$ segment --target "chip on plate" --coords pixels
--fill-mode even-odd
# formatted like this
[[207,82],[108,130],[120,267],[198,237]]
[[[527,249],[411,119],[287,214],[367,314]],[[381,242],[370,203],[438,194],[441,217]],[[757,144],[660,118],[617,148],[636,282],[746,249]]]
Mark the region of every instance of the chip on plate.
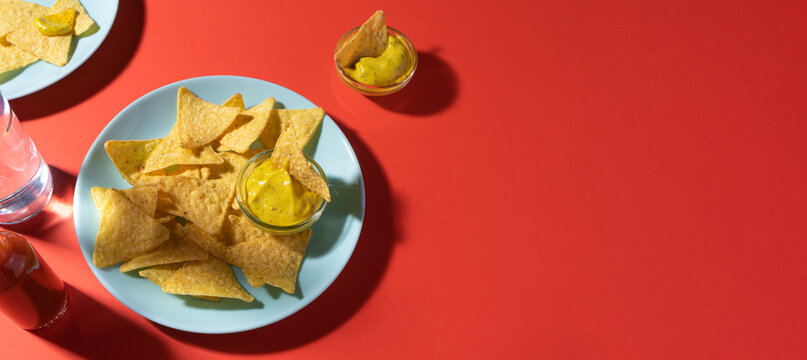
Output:
[[170,238],[155,249],[147,253],[136,257],[123,263],[120,267],[120,272],[126,272],[137,269],[159,265],[196,260],[203,260],[208,258],[208,254],[193,242],[187,240],[182,230],[182,226],[176,222],[167,224],[170,232]]
[[250,284],[256,288],[266,284],[278,287],[291,294],[296,291],[296,280],[311,234],[310,229],[291,235],[273,235],[255,228],[245,217],[230,216],[234,232],[238,238],[244,239],[227,248],[226,253],[227,261],[241,268]]
[[231,150],[239,153],[243,153],[249,150],[251,144],[257,140],[268,124],[271,112],[275,102],[275,98],[268,98],[261,103],[251,108],[240,113],[236,119],[219,141],[222,146],[218,150],[222,151]]
[[179,146],[183,148],[194,149],[207,145],[219,137],[232,123],[240,111],[238,107],[219,106],[201,99],[184,86],[179,88],[177,98],[177,117],[175,126],[168,137],[176,138]]
[[255,299],[242,288],[236,279],[233,273],[230,265],[215,257],[211,257],[206,260],[202,260],[186,262],[181,268],[166,278],[161,284],[163,291],[170,293],[183,295],[206,296],[241,299],[246,302],[251,302]]
[[15,45],[11,44],[5,45],[0,43],[0,73],[24,67],[38,60],[38,57],[21,49]]
[[301,149],[307,144],[324,118],[324,110],[321,108],[312,108],[308,109],[277,109],[272,111],[269,122],[261,134],[260,139],[265,146],[272,148],[283,130],[292,125],[296,127],[296,131],[297,139]]
[[161,244],[169,238],[169,230],[162,224],[152,218],[119,191],[115,190],[109,192],[104,197],[99,228],[93,255],[94,264],[100,268],[106,267],[120,262],[125,261],[152,250]]
[[22,0],[0,0],[0,38],[11,32],[20,28],[37,18],[43,16],[48,12],[48,8],[35,3]]
[[[11,32],[6,35],[6,41],[17,46],[21,49],[58,66],[64,66],[68,61],[70,48],[73,36],[72,32],[66,35],[56,36],[48,36],[43,34],[37,29],[34,21],[30,21],[18,29]],[[54,14],[64,10],[55,6],[59,6],[58,2],[47,11],[46,15]]]
[[215,179],[211,180],[182,176],[163,177],[158,185],[161,191],[165,192],[181,213],[180,216],[195,224],[210,234],[218,234],[234,195],[235,182],[229,179]]

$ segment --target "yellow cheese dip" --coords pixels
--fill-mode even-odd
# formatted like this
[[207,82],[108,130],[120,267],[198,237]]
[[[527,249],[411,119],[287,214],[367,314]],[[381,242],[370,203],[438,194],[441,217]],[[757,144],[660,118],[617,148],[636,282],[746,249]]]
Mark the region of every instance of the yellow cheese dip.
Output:
[[278,168],[270,158],[257,166],[245,181],[246,197],[246,206],[257,218],[266,223],[277,226],[288,226],[297,224],[305,220],[315,212],[322,201],[320,197],[291,177],[288,171],[288,161],[285,162],[282,168]]
[[347,68],[345,70],[351,78],[361,83],[369,85],[378,86],[389,85],[397,82],[406,76],[410,67],[407,54],[407,49],[401,41],[389,34],[387,47],[381,56],[377,57],[362,57],[355,65],[355,69]]
[[69,34],[73,32],[75,22],[76,12],[73,8],[68,8],[63,11],[53,14],[40,17],[35,20],[35,25],[38,31],[44,35],[49,36],[60,36]]

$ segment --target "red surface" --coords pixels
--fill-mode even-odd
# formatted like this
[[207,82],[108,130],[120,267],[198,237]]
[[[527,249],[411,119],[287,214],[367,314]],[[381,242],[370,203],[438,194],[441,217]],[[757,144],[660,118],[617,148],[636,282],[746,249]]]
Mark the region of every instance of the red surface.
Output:
[[[20,229],[69,285],[73,307],[62,333],[32,334],[0,320],[0,348],[19,358],[97,357],[152,358],[280,357],[285,358],[607,358],[620,359],[807,358],[807,189],[807,98],[807,7],[804,2],[605,1],[511,2],[416,1],[387,2],[123,1],[111,35],[91,59],[71,75],[47,89],[12,102],[24,126],[55,170],[57,194],[47,214]],[[274,325],[241,334],[203,335],[180,332],[150,323],[116,301],[92,275],[79,252],[72,223],[72,189],[86,150],[108,121],[133,100],[156,88],[181,79],[212,74],[246,75],[286,86],[325,108],[347,134],[357,153],[366,180],[367,214],[358,247],[344,272],[320,298],[298,313]],[[379,8],[386,10],[388,23],[407,34],[419,50],[420,65],[412,83],[399,94],[374,100],[352,92],[337,79],[331,58],[338,37]]]

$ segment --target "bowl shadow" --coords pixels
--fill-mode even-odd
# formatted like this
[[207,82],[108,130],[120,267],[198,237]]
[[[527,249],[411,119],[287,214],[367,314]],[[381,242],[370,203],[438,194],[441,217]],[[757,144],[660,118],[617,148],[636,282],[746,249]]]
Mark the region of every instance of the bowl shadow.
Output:
[[361,167],[365,186],[365,215],[359,240],[351,258],[342,272],[328,289],[313,302],[293,315],[276,323],[258,329],[232,334],[198,334],[173,329],[154,323],[155,327],[177,340],[197,346],[230,353],[257,354],[279,352],[303,346],[332,332],[352,318],[375,292],[386,272],[394,245],[398,238],[395,221],[396,203],[383,169],[377,158],[356,133],[343,125],[339,125],[353,147]]
[[148,332],[71,285],[65,284],[71,300],[69,306],[61,319],[49,328],[31,331],[31,333],[82,358],[94,358],[101,359],[116,358],[159,359],[167,358],[171,355],[158,339]]
[[368,98],[385,109],[396,112],[413,115],[428,115],[438,113],[450,107],[456,100],[459,88],[457,75],[451,66],[438,56],[438,49],[426,52],[418,51],[418,64],[414,76],[407,86],[395,93],[384,96],[369,96]]

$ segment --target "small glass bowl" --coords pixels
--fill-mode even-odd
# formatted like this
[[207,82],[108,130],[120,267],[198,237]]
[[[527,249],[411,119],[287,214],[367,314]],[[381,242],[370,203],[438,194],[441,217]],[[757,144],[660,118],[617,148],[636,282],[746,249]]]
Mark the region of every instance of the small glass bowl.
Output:
[[[246,204],[246,181],[258,165],[270,159],[273,149],[262,152],[252,157],[249,161],[240,171],[237,177],[236,184],[236,196],[237,202],[243,214],[255,225],[263,230],[274,234],[283,235],[293,234],[308,229],[318,221],[322,215],[327,203],[323,198],[318,208],[305,220],[297,224],[285,226],[274,225],[264,222],[251,212]],[[327,183],[327,179],[324,172],[317,162],[307,155],[305,155],[307,160]]]
[[[413,44],[404,34],[397,30],[388,26],[387,29],[390,34],[398,38],[405,46],[410,67],[406,76],[401,80],[393,84],[378,86],[364,84],[355,80],[335,61],[336,70],[341,80],[352,89],[362,94],[369,96],[379,96],[388,95],[397,92],[408,84],[412,78],[417,67],[417,53]],[[359,26],[351,30],[342,37],[339,41],[336,48],[337,53],[341,49],[342,45],[358,31]]]

